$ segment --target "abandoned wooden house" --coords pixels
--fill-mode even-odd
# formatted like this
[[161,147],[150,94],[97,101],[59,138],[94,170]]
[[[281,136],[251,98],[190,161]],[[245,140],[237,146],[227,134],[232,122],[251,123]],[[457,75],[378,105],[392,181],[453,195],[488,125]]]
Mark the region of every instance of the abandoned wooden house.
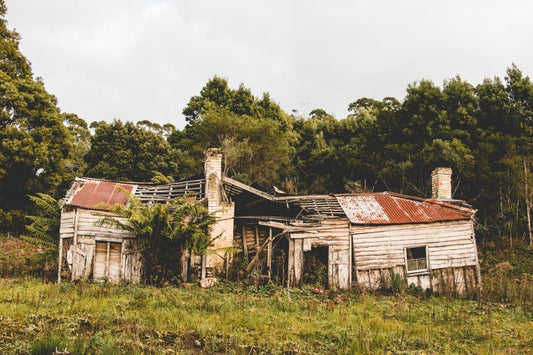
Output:
[[373,289],[386,287],[394,273],[406,278],[408,283],[442,292],[448,290],[462,292],[476,289],[481,283],[473,223],[475,210],[451,198],[451,168],[436,168],[432,176],[433,196],[430,200],[388,192],[305,196],[273,196],[224,177],[226,193],[235,203],[234,243],[250,262],[248,270],[256,268],[259,272],[291,285],[299,285],[322,263],[327,275],[324,286],[347,290],[355,283]]
[[[178,196],[191,196],[206,203],[209,211],[215,214],[217,222],[212,226],[211,233],[217,236],[212,248],[232,248],[232,227],[233,203],[227,203],[222,199],[221,178],[221,159],[218,151],[211,151],[205,165],[205,176],[185,180],[168,184],[157,184],[137,182],[116,182],[90,178],[77,178],[64,198],[61,214],[58,279],[78,280],[91,278],[97,280],[136,282],[140,281],[142,276],[142,259],[133,234],[110,226],[100,226],[96,224],[103,214],[112,215],[104,206],[119,203],[126,205],[128,201],[126,192],[137,196],[144,203],[165,203]],[[206,257],[207,267],[212,269],[224,261],[224,256],[214,253]]]
[[[451,289],[460,292],[477,289],[481,281],[473,225],[475,210],[451,197],[451,168],[437,168],[432,175],[433,196],[430,200],[388,192],[353,194],[295,196],[276,193],[271,194],[222,175],[222,157],[218,150],[210,149],[207,154],[203,176],[164,185],[115,182],[91,179],[77,179],[65,198],[61,223],[60,274],[65,274],[73,280],[88,277],[112,280],[139,281],[142,273],[142,265],[135,243],[135,236],[113,229],[95,226],[95,211],[99,202],[126,202],[124,194],[118,193],[117,185],[140,197],[142,201],[163,203],[174,197],[190,193],[207,204],[209,211],[215,213],[217,220],[211,232],[216,238],[212,246],[213,252],[203,259],[206,269],[215,275],[224,272],[233,259],[240,258],[246,262],[248,272],[290,286],[298,286],[305,282],[317,282],[316,274],[321,273],[324,287],[333,287],[343,290],[358,284],[372,289],[384,287],[394,274],[399,274],[411,284],[440,291]],[[232,247],[238,249],[240,253],[226,253]]]

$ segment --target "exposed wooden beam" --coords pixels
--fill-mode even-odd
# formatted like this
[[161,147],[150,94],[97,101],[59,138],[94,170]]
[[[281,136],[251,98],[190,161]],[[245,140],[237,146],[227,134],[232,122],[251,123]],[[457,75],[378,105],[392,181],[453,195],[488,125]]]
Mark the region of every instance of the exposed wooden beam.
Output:
[[223,181],[227,183],[235,186],[241,189],[262,197],[270,201],[274,201],[275,197],[269,194],[245,184],[238,181],[230,178],[224,175],[223,180]]
[[286,233],[283,230],[282,232],[277,234],[273,236],[269,236],[265,242],[262,245],[257,252],[248,265],[246,269],[247,272],[249,272],[255,263],[259,258],[260,253],[264,248],[264,247],[270,243],[276,238]]

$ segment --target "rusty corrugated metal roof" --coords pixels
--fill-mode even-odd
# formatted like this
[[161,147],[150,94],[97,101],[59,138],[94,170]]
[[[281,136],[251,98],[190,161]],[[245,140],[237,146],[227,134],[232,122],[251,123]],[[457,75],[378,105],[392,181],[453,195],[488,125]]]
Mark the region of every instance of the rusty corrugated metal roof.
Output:
[[103,210],[106,209],[98,204],[127,204],[127,196],[122,189],[130,193],[131,193],[135,185],[131,184],[117,183],[108,181],[96,180],[84,180],[81,185],[80,188],[73,192],[72,198],[68,204],[74,206],[91,209]]
[[432,199],[424,199],[387,192],[382,193],[356,194],[340,194],[335,196],[345,213],[352,223],[365,225],[384,224],[408,224],[470,219],[475,211],[471,209]]

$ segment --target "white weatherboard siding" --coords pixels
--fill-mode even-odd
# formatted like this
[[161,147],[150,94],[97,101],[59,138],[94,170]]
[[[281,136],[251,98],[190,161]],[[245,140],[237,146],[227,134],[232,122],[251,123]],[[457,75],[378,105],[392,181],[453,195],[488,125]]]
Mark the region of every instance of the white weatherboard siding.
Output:
[[[357,282],[373,288],[378,288],[384,277],[390,277],[391,272],[407,275],[407,281],[425,288],[449,286],[457,290],[462,291],[478,283],[476,273],[478,269],[477,252],[475,243],[473,226],[470,220],[422,224],[389,225],[369,226],[352,226],[353,251]],[[426,246],[428,270],[407,273],[405,267],[406,259],[405,248]]]
[[[94,236],[101,240],[108,238],[118,240],[127,237],[133,238],[135,235],[127,231],[110,226],[98,226],[97,222],[103,218],[103,215],[113,216],[113,214],[106,212],[101,212],[82,209],[78,209],[78,235]],[[115,216],[115,218],[123,223],[127,223],[127,219]]]
[[379,226],[353,226],[352,230],[355,262],[357,270],[366,270],[393,267],[399,265],[405,265],[405,248],[420,246],[427,246],[428,260],[431,269],[476,265],[476,251],[471,220],[424,224],[389,225]]

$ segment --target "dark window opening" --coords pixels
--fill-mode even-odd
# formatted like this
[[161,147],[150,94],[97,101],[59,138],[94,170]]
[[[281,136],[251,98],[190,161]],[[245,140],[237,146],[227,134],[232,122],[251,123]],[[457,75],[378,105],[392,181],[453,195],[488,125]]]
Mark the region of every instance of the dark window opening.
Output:
[[407,270],[409,272],[426,270],[428,269],[427,256],[427,252],[426,245],[422,247],[406,248]]

